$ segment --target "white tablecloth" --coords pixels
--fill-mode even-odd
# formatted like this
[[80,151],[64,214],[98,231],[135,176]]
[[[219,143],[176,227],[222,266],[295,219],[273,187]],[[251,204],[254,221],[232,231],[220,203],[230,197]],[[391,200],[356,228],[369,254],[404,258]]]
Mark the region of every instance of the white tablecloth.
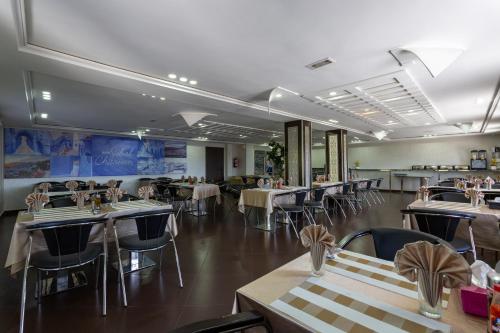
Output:
[[[25,228],[27,226],[43,222],[48,222],[64,220],[91,218],[108,218],[108,237],[111,241],[113,236],[112,229],[112,219],[124,215],[146,212],[171,208],[171,205],[165,205],[155,201],[151,201],[137,200],[139,201],[121,202],[117,203],[111,211],[97,215],[93,215],[89,209],[79,210],[76,206],[68,207],[44,209],[38,214],[34,216],[30,215],[28,216],[20,212],[16,221],[11,239],[10,245],[5,267],[10,267],[12,275],[24,267],[24,261],[28,253],[29,239],[29,235]],[[117,224],[117,231],[120,236],[130,235],[137,232],[135,224],[124,221]],[[45,241],[41,233],[33,233],[32,254],[46,249]],[[90,235],[89,242],[101,242],[103,233],[102,226],[94,226]],[[174,214],[171,214],[168,221],[167,226],[175,238],[178,232]]]
[[343,184],[343,182],[313,182],[313,188],[321,187],[325,187],[325,195],[331,195],[339,192],[340,190],[341,192],[341,187]]
[[242,190],[239,201],[238,205],[240,213],[245,213],[245,206],[264,208],[266,211],[266,215],[270,215],[273,211],[274,206],[280,204],[291,203],[291,196],[283,194],[290,194],[298,190],[307,188],[303,187],[289,187],[286,189],[263,189],[259,188],[249,189]]

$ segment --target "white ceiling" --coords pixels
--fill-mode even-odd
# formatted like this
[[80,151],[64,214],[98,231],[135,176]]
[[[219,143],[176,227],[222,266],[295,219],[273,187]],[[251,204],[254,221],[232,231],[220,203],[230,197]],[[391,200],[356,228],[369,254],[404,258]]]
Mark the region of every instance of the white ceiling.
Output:
[[[199,110],[217,114],[215,122],[277,131],[282,129],[282,122],[295,118],[313,120],[318,131],[342,126],[363,139],[371,138],[369,132],[386,128],[391,139],[435,135],[459,134],[456,122],[473,122],[480,125],[485,117],[500,76],[500,44],[495,42],[500,28],[500,1],[486,0],[472,6],[468,0],[422,0],[410,2],[391,0],[356,0],[345,2],[318,0],[313,3],[304,1],[254,1],[214,0],[210,1],[152,0],[146,5],[131,1],[112,1],[0,0],[0,42],[3,49],[0,55],[0,117],[9,125],[31,125],[23,81],[23,73],[32,72],[35,111],[49,113],[47,124],[53,125],[123,131],[141,127],[153,127],[148,121],[156,118],[155,127],[169,131],[181,125],[171,114],[184,110]],[[413,79],[409,92],[426,107],[413,120],[386,106],[360,104],[349,114],[331,105],[325,107],[318,104],[315,96],[327,97],[332,88],[352,94],[359,82],[398,72]],[[465,52],[438,76],[433,79],[422,63],[416,62],[402,68],[388,52],[398,47],[415,44],[464,48]],[[282,97],[273,99],[271,116],[267,112],[267,97],[277,85],[299,93],[301,97],[281,90]],[[169,72],[199,81],[194,90],[189,84],[170,83]],[[325,57],[333,57],[337,62],[313,71],[304,66]],[[36,97],[41,89],[52,89],[53,101],[41,104]],[[487,131],[500,130],[500,113],[496,112]],[[140,95],[141,93],[166,97],[165,103]],[[198,135],[187,131],[170,131],[168,135]],[[359,115],[376,108],[379,114]],[[247,142],[261,142],[249,134]],[[15,22],[19,12],[24,26]],[[391,118],[399,124],[386,126]]]

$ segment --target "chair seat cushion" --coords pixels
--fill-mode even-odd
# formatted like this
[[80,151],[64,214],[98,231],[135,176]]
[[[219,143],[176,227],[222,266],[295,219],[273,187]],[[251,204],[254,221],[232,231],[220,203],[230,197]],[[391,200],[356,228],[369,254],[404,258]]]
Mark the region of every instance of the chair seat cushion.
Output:
[[303,207],[302,206],[298,206],[293,204],[282,204],[284,205],[280,205],[280,208],[285,211],[288,212],[301,212],[303,211]]
[[140,240],[138,234],[136,234],[119,238],[119,247],[131,251],[143,251],[158,248],[166,245],[171,239],[170,233],[166,232],[162,237],[146,240]]
[[[69,267],[90,262],[97,258],[103,251],[103,245],[100,243],[89,243],[86,248],[85,251],[81,252],[79,257],[78,253],[74,254],[60,256],[53,256],[47,251],[42,251],[35,253],[31,256],[30,264],[36,268],[45,269],[51,269]],[[60,257],[61,261],[58,261]]]
[[306,200],[304,203],[305,206],[310,207],[314,207],[321,208],[322,206],[322,201],[312,201]]
[[455,249],[457,252],[462,253],[467,252],[472,250],[472,248],[469,242],[463,239],[459,238],[455,238],[453,241],[449,242]]

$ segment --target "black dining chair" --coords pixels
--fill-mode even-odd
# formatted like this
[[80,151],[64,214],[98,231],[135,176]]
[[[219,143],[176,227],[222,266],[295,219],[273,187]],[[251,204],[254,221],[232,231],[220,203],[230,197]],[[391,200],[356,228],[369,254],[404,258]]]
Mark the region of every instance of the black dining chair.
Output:
[[335,209],[338,207],[342,213],[345,219],[347,217],[343,206],[347,205],[353,212],[354,214],[358,213],[355,207],[356,199],[354,193],[350,192],[351,186],[349,183],[344,183],[342,186],[342,193],[336,193],[328,195],[328,198],[331,198],[333,200]]
[[[107,274],[106,270],[107,264],[107,238],[106,223],[107,219],[93,219],[68,220],[53,222],[43,222],[25,227],[29,235],[28,252],[25,263],[22,286],[22,291],[19,332],[22,333],[24,329],[24,321],[26,297],[27,281],[28,274],[30,269],[35,269],[38,271],[37,285],[37,298],[39,303],[42,295],[41,272],[51,272],[65,270],[82,266],[91,263],[95,263],[102,255],[103,259],[102,302],[102,315],[106,316],[106,282]],[[33,235],[36,232],[41,232],[48,249],[32,253]],[[103,243],[89,243],[90,233],[95,225],[103,225]]]
[[461,254],[472,251],[472,240],[468,241],[460,238],[456,238],[455,235],[459,223],[463,220],[467,221],[470,229],[473,220],[476,218],[475,215],[434,209],[405,209],[400,212],[405,215],[407,214],[414,217],[420,231],[436,236],[448,242],[457,252]]
[[[371,193],[372,180],[366,180],[368,181],[359,182],[364,184],[364,187],[359,187],[358,185],[358,193],[360,197],[361,203],[364,202],[366,202],[369,208],[370,206],[371,208],[371,203],[370,199]],[[375,204],[375,201],[372,202]],[[374,201],[373,197],[372,198]]]
[[[173,234],[168,226],[168,220],[175,212],[171,209],[164,209],[152,211],[145,213],[141,213],[126,215],[115,218],[113,222],[113,229],[116,248],[118,255],[118,260],[121,286],[122,290],[124,306],[127,306],[127,301],[124,280],[124,273],[122,261],[120,255],[122,251],[139,253],[143,255],[146,252],[155,251],[159,251],[160,267],[161,270],[163,255],[163,250],[170,242],[173,246],[177,267],[180,287],[183,287],[183,283],[177,250]],[[117,225],[120,223],[130,223],[131,220],[135,220],[137,233],[120,237],[118,236]]]
[[325,194],[326,188],[322,187],[318,188],[312,189],[309,193],[311,200],[305,200],[304,203],[306,213],[310,216],[313,221],[315,221],[314,217],[317,210],[323,211],[329,221],[330,225],[333,226],[333,224],[331,220],[324,204],[325,200]]
[[[298,230],[297,218],[298,214],[302,213],[306,218],[310,224],[314,224],[314,221],[311,221],[309,215],[305,213],[305,204],[304,204],[308,191],[304,190],[293,192],[289,194],[295,197],[294,203],[290,204],[277,204],[278,209],[283,212],[287,221],[291,224],[298,238],[299,237]],[[291,219],[290,214],[295,214],[295,221]],[[275,219],[276,221],[276,214]]]
[[354,232],[344,237],[338,244],[339,248],[344,249],[350,245],[355,240],[359,238],[372,235],[373,243],[375,249],[376,257],[385,260],[393,261],[397,251],[403,248],[405,244],[420,241],[427,241],[433,244],[443,244],[452,249],[454,248],[446,241],[430,234],[418,231],[398,228],[366,228]]
[[438,183],[439,186],[444,187],[455,187],[455,184],[453,180],[452,181],[448,180],[444,180],[446,181],[442,181]]
[[188,324],[170,331],[170,333],[208,333],[225,332],[223,333],[242,332],[250,328],[259,327],[264,328],[265,332],[272,333],[272,328],[270,324],[263,315],[255,311],[245,312],[237,313],[221,317],[222,318],[210,319]]
[[464,193],[463,191],[461,192],[443,192],[432,195],[428,198],[431,200],[444,201],[462,203],[470,203],[470,199],[466,198]]
[[46,206],[49,207],[56,208],[67,207],[76,206],[76,204],[69,196],[66,196],[62,197],[57,197],[52,199]]

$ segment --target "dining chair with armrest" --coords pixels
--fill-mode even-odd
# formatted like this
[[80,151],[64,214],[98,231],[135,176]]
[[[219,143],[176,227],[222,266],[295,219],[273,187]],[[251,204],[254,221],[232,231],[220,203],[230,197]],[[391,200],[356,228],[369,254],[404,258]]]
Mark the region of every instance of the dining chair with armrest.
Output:
[[[159,250],[160,259],[160,270],[162,265],[163,249],[170,243],[172,243],[176,260],[180,287],[183,287],[183,284],[178,254],[173,234],[168,226],[168,220],[175,212],[171,209],[163,209],[152,211],[126,215],[115,218],[113,222],[113,230],[118,258],[119,270],[124,306],[127,306],[127,301],[124,280],[124,274],[122,262],[120,255],[122,251],[141,253]],[[119,237],[117,230],[117,223],[130,223],[130,220],[135,220],[137,233],[130,235]]]
[[62,197],[58,197],[53,199],[47,203],[48,208],[49,207],[56,208],[67,207],[76,206],[76,203],[68,196],[64,196]]
[[311,200],[305,200],[304,203],[306,212],[311,218],[314,222],[314,216],[317,209],[323,211],[329,221],[330,225],[333,226],[333,224],[329,216],[324,204],[325,200],[325,194],[326,188],[322,187],[313,189],[309,192]]
[[265,317],[256,311],[249,311],[229,315],[214,319],[210,319],[192,323],[170,331],[170,333],[206,333],[223,332],[227,333],[234,332],[241,332],[247,329],[258,327],[263,327],[267,333],[272,333],[272,327]]
[[[53,222],[43,222],[27,226],[26,229],[29,235],[28,252],[25,263],[22,286],[22,293],[20,317],[20,325],[19,332],[22,333],[24,329],[24,321],[26,297],[26,286],[29,269],[36,269],[38,272],[37,285],[37,298],[40,303],[41,296],[41,272],[59,271],[79,267],[91,263],[95,263],[102,255],[103,259],[102,302],[102,315],[106,316],[106,283],[107,275],[106,270],[107,260],[106,223],[107,219],[99,218],[95,219],[68,220]],[[32,253],[33,235],[36,232],[41,232],[45,240],[48,249]],[[89,243],[89,237],[93,227],[98,224],[103,225],[103,243]]]
[[409,209],[401,210],[401,214],[414,216],[420,231],[436,236],[450,243],[457,252],[462,254],[467,252],[472,251],[472,239],[470,242],[464,239],[456,238],[455,235],[459,223],[463,220],[467,221],[470,229],[473,220],[476,218],[475,215],[451,211],[432,209],[427,208],[425,209]]
[[[306,218],[310,224],[314,224],[314,221],[311,221],[309,215],[305,211],[305,200],[307,193],[306,189],[294,192],[289,194],[295,197],[294,203],[288,204],[277,204],[277,206],[281,212],[283,212],[287,221],[291,224],[297,237],[299,238],[298,230],[297,217],[299,213],[302,213]],[[290,217],[291,213],[295,215],[295,221]],[[276,214],[275,216],[275,224],[276,222]]]
[[430,234],[418,231],[399,228],[384,228],[367,228],[356,231],[344,237],[338,244],[339,248],[344,249],[356,239],[371,235],[373,240],[376,256],[378,258],[386,260],[393,261],[397,251],[403,248],[405,244],[420,241],[427,241],[433,244],[443,244],[453,249],[453,247],[446,241]]
[[446,201],[451,202],[466,203],[470,203],[470,199],[466,198],[464,193],[463,191],[461,192],[443,192],[431,195],[429,198],[431,200]]

